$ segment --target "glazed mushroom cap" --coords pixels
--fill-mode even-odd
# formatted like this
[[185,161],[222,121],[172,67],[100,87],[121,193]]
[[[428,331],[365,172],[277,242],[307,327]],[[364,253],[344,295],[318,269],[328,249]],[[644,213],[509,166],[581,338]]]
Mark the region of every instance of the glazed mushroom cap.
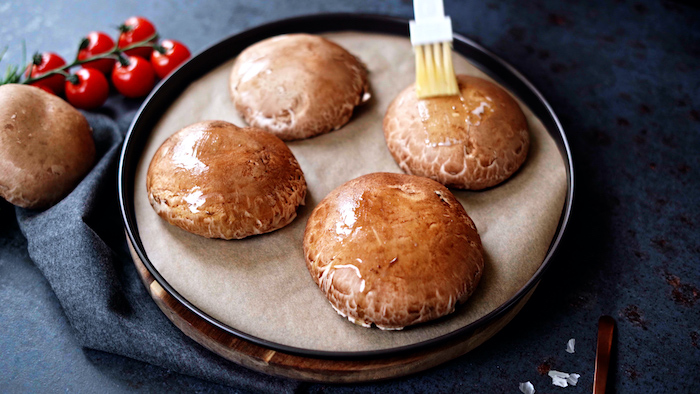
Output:
[[285,140],[303,139],[336,130],[348,122],[355,107],[369,98],[366,68],[360,61],[342,47],[322,37],[305,34],[291,34],[266,39],[247,48],[238,56],[230,76],[230,93],[235,106],[249,125],[262,128]]
[[153,157],[147,173],[147,189],[149,201],[157,214],[170,223],[192,233],[210,238],[237,239],[273,231],[289,224],[296,216],[296,208],[305,202],[306,184],[301,168],[291,151],[280,139],[265,131],[255,128],[240,128],[225,121],[203,121],[186,127],[169,137],[159,148]]
[[504,90],[491,82],[475,77],[459,75],[458,80],[461,96],[439,97],[418,100],[413,84],[401,92],[390,105],[386,113],[383,124],[386,142],[389,150],[401,169],[408,173],[428,177],[453,188],[479,190],[499,184],[512,175],[525,161],[529,147],[529,135],[527,121],[516,101]]
[[402,174],[384,173],[372,173],[352,180],[335,189],[319,203],[308,220],[304,237],[304,252],[308,269],[313,279],[338,313],[355,323],[367,327],[373,324],[382,329],[398,329],[437,318],[453,312],[457,303],[466,301],[473,292],[481,277],[484,265],[482,246],[476,227],[461,205],[446,187],[428,178]]
[[45,208],[57,202],[71,192],[91,168],[95,159],[95,147],[90,126],[83,115],[63,100],[36,87],[16,84],[0,85],[0,196],[15,205],[26,208]]

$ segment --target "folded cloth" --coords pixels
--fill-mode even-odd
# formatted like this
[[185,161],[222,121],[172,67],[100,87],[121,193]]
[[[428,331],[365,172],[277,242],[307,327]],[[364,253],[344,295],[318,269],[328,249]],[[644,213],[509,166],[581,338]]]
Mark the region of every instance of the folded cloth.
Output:
[[241,388],[271,392],[293,392],[300,383],[291,380],[272,377],[243,368],[212,353],[187,337],[170,322],[151,299],[139,278],[128,252],[119,211],[116,186],[118,159],[127,126],[135,112],[131,110],[118,116],[101,114],[85,113],[94,133],[98,160],[92,170],[72,192],[56,205],[43,211],[16,208],[16,216],[21,230],[28,242],[28,251],[31,258],[49,282],[83,346],[133,358],[185,374]]

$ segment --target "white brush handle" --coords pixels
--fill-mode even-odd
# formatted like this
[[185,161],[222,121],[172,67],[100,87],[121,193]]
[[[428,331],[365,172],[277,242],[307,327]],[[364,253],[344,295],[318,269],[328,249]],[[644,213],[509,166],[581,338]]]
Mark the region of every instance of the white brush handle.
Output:
[[451,42],[453,38],[452,33],[452,26],[450,17],[444,16],[444,6],[442,0],[413,0],[415,21],[410,21],[409,27],[410,31],[411,42],[413,46],[442,42]]
[[440,0],[413,0],[414,13],[414,17],[417,23],[422,23],[423,21],[427,21],[431,19],[441,19],[445,17],[444,12],[444,3]]

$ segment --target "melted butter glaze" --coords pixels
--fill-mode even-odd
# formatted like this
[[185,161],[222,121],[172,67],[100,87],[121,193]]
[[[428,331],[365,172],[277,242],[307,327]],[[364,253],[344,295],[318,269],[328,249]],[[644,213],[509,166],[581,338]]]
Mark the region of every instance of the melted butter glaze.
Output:
[[389,150],[399,166],[408,173],[429,177],[451,187],[476,190],[496,185],[511,176],[524,162],[529,148],[529,136],[527,119],[516,101],[505,90],[486,80],[472,76],[458,75],[460,96],[447,97],[419,100],[412,85],[404,89],[388,107],[383,123],[384,134]]
[[359,201],[351,201],[345,200],[338,208],[340,218],[335,225],[335,231],[339,241],[341,241],[347,236],[351,235],[358,227],[354,225],[357,223],[357,211],[359,207]]
[[[172,147],[171,158],[174,167],[184,171],[189,171],[195,174],[199,175],[208,171],[209,167],[200,160],[200,146],[207,146],[209,138],[213,135],[199,128],[198,130],[183,137],[179,143]],[[167,150],[162,154],[168,154]]]
[[[305,182],[300,168],[289,148],[280,140],[271,134],[256,128],[239,128],[231,123],[220,121],[205,121],[188,126],[173,135],[164,142],[154,156],[148,169],[147,186],[151,202],[158,213],[189,231],[204,222],[207,230],[197,233],[201,235],[224,238],[237,238],[265,231],[266,223],[273,227],[278,225],[280,220],[292,220],[296,206],[289,207],[285,204],[297,204],[303,201],[305,193]],[[222,235],[209,234],[209,221],[214,221],[224,230]],[[247,226],[254,230],[243,230]]]
[[472,126],[478,126],[495,112],[496,108],[489,97],[476,90],[465,91],[464,87],[460,86],[460,95],[456,96],[435,97],[417,100],[418,113],[425,133],[425,144],[431,147],[450,146],[460,144],[466,144],[470,137],[470,130]]
[[189,204],[189,208],[192,213],[196,213],[199,212],[199,208],[206,202],[206,198],[203,194],[200,187],[197,186],[192,189],[189,194],[186,195],[182,198]]
[[[270,160],[270,154],[266,152],[263,145],[258,140],[249,138],[248,134],[256,131],[231,130],[226,122],[204,122],[190,127],[187,132],[173,136],[174,142],[162,152],[171,168],[173,177],[179,180],[180,192],[193,213],[198,211],[209,212],[216,210],[218,205],[227,201],[239,201],[241,195],[256,192],[259,187],[265,188],[264,185],[256,185],[254,181],[264,176],[270,170],[265,166]],[[233,183],[232,178],[236,179],[237,187],[231,187]],[[266,194],[270,191],[264,190]]]
[[[364,321],[371,320],[380,326],[391,327],[387,322],[377,322],[368,316],[383,316],[390,320],[398,313],[430,315],[434,312],[442,315],[451,312],[457,300],[464,300],[473,290],[475,275],[480,275],[483,264],[479,237],[473,224],[460,204],[444,186],[426,178],[400,174],[379,173],[366,175],[349,182],[335,190],[318,205],[308,221],[304,243],[309,270],[321,288],[328,293],[329,300],[339,311],[344,309],[341,301],[347,298],[358,308],[357,315],[351,317]],[[421,311],[422,304],[439,303],[432,312]]]

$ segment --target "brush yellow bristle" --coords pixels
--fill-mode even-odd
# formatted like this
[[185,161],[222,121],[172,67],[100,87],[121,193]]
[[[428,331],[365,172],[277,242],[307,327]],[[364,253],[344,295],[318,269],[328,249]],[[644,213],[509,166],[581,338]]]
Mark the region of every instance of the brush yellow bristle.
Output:
[[415,46],[416,74],[416,91],[418,98],[424,98],[438,96],[445,96],[458,95],[459,91],[453,66],[452,59],[451,44],[447,42],[422,45]]

